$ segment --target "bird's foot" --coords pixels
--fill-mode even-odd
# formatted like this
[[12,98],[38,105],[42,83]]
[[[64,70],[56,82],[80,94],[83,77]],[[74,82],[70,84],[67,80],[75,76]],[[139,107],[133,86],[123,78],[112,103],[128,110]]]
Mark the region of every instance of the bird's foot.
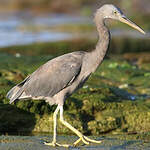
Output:
[[97,143],[98,144],[102,142],[100,141],[94,140],[89,138],[85,136],[83,136],[81,137],[72,144],[75,146],[81,141],[85,144],[87,145],[91,142],[92,143]]
[[56,146],[65,147],[66,147],[66,148],[70,146],[71,145],[65,144],[61,144],[54,142],[49,143],[45,142],[43,143],[46,145],[56,147]]

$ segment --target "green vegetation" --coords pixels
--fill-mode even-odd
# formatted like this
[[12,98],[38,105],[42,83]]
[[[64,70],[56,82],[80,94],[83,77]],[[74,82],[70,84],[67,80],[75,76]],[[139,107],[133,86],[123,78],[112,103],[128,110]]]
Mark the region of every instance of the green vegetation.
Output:
[[[79,38],[67,41],[63,41],[47,43],[37,43],[26,45],[12,46],[10,47],[0,48],[0,52],[3,53],[0,57],[6,61],[3,56],[3,55],[7,55],[4,53],[10,54],[15,56],[16,54],[23,55],[22,57],[25,59],[30,59],[33,61],[35,60],[31,57],[35,56],[39,56],[34,59],[38,61],[38,59],[43,58],[43,59],[47,56],[48,58],[46,59],[49,59],[58,55],[63,55],[61,54],[67,53],[73,51],[83,50],[88,51],[94,49],[96,44],[96,37],[95,37],[91,39],[87,38]],[[124,37],[119,37],[115,36],[117,37],[113,37],[111,41],[110,46],[108,53],[110,54],[113,53],[117,54],[137,52],[149,52],[150,47],[149,40],[148,38],[142,39],[138,38],[136,39]],[[23,56],[29,56],[29,58]],[[134,57],[134,53],[133,56],[131,57]],[[147,56],[147,55],[148,54],[144,55]]]
[[[130,53],[116,56],[110,54],[109,57],[106,57],[100,68],[94,73],[82,88],[66,100],[64,108],[65,108],[65,117],[67,121],[84,133],[90,135],[97,135],[106,133],[117,134],[126,134],[139,133],[143,135],[135,138],[143,138],[143,136],[149,139],[150,127],[150,101],[149,97],[150,93],[150,82],[148,82],[150,78],[150,61],[139,61],[143,55],[143,57],[150,54],[146,53],[134,54],[136,53]],[[19,101],[14,104],[10,105],[5,96],[9,89],[22,80],[29,74],[31,73],[42,64],[60,54],[76,50],[88,50],[94,47],[95,41],[83,40],[76,40],[74,41],[68,41],[49,43],[41,43],[24,46],[14,46],[0,49],[0,103],[0,133],[9,133],[14,132],[17,134],[30,133],[53,132],[52,127],[52,116],[56,106],[50,106],[43,101],[35,101],[31,100],[27,101]],[[59,122],[58,127],[58,132],[64,134],[73,134]]]

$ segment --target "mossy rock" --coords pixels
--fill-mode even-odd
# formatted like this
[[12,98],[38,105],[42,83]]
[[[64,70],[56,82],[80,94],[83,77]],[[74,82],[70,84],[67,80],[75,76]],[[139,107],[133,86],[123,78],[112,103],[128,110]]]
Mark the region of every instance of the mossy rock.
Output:
[[[94,74],[88,80],[83,87],[66,100],[64,107],[64,118],[71,124],[84,133],[90,135],[90,134],[97,135],[104,133],[141,133],[150,131],[149,123],[150,123],[149,117],[150,103],[149,99],[150,91],[149,89],[150,85],[149,79],[150,79],[149,71],[150,66],[149,62],[141,64],[134,64],[130,61],[126,61],[122,56],[110,56],[110,58],[106,57],[104,61]],[[13,132],[11,131],[19,132],[28,131],[29,133],[34,132],[53,132],[53,122],[52,117],[56,106],[50,106],[43,101],[33,100],[19,101],[9,106],[9,100],[5,97],[8,90],[18,83],[42,64],[65,51],[67,46],[62,44],[58,45],[59,50],[63,47],[64,51],[52,51],[57,48],[56,44],[52,44],[55,48],[48,51],[44,50],[45,48],[50,46],[50,44],[41,44],[39,50],[36,49],[38,44],[26,46],[9,48],[4,49],[7,53],[1,53],[0,56],[0,105],[1,105],[0,109],[1,113],[0,120],[2,121],[1,128],[1,132]],[[70,130],[65,127],[58,121],[58,132],[65,134],[73,134]],[[20,57],[16,57],[14,54],[22,49]],[[77,46],[77,42],[75,42],[67,48],[71,48],[75,45]],[[81,48],[87,48],[82,46],[84,45],[81,41]],[[26,49],[35,50],[30,52],[30,51]],[[27,55],[23,55],[24,52]]]

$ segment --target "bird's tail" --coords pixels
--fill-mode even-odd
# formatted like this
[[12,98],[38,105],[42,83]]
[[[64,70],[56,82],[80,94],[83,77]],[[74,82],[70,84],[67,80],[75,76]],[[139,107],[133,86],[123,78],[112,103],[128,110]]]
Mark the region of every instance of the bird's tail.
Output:
[[7,93],[6,98],[10,99],[10,103],[9,101],[10,104],[16,100],[19,99],[20,95],[22,94],[24,90],[23,86],[27,80],[28,80],[30,76],[29,75],[26,79],[17,85],[15,86]]
[[7,94],[6,96],[9,100],[10,98],[10,103],[9,101],[10,104],[15,101],[20,95],[19,93],[19,96],[18,95],[19,92],[20,94],[19,90],[20,92],[21,87],[20,87],[17,85],[11,89]]

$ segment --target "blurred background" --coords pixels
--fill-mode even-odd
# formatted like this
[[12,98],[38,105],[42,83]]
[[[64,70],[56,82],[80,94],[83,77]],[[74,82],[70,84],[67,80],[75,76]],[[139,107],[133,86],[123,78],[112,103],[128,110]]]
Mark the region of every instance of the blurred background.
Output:
[[[91,38],[96,39],[96,32],[95,27],[93,21],[94,12],[101,6],[106,3],[112,3],[117,6],[120,7],[125,14],[149,33],[150,25],[149,19],[150,17],[150,4],[148,0],[144,0],[142,1],[138,0],[126,1],[122,0],[118,1],[104,0],[70,0],[68,1],[56,0],[0,0],[0,47],[4,47],[14,45],[27,44],[37,42],[58,41],[60,40],[90,37]],[[149,35],[148,33],[146,37],[128,27],[118,22],[112,21],[110,26],[111,30],[113,36],[128,36],[136,38],[145,38]]]
[[[71,124],[75,124],[78,129],[84,133],[89,135],[112,134],[119,134],[121,133],[134,134],[136,139],[140,139],[145,138],[148,142],[150,138],[150,63],[150,4],[149,0],[93,0],[0,0],[0,134],[25,134],[29,135],[35,133],[39,134],[53,132],[52,125],[52,117],[55,106],[50,106],[43,101],[20,101],[15,104],[10,105],[8,99],[6,99],[6,93],[13,87],[36,69],[47,61],[59,55],[78,50],[91,50],[95,47],[97,40],[97,31],[93,19],[95,11],[101,6],[106,3],[112,3],[117,6],[134,22],[144,29],[148,33],[144,35],[125,25],[116,21],[108,21],[107,23],[111,31],[112,37],[109,50],[105,59],[100,67],[85,84],[84,87],[71,96],[65,103],[65,117]],[[58,132],[64,134],[73,134],[61,125],[59,125]],[[138,134],[144,133],[144,136],[136,136],[136,132]]]

